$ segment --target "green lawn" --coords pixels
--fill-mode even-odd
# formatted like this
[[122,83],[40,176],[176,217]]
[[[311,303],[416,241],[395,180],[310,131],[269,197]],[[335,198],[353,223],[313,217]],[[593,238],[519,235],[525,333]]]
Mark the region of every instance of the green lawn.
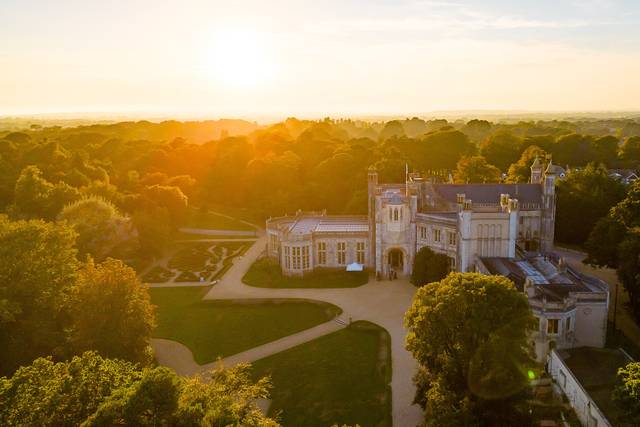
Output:
[[234,219],[208,212],[204,212],[198,209],[190,208],[188,214],[187,219],[183,227],[194,228],[200,228],[220,230],[232,230],[253,231],[256,229],[249,225]]
[[150,288],[152,303],[158,306],[157,311],[158,326],[152,336],[178,341],[190,348],[197,363],[202,364],[214,361],[218,356],[225,357],[309,328],[327,321],[339,314],[340,309],[330,304],[287,300],[276,301],[266,300],[253,300],[244,302],[232,301],[202,301],[201,299],[209,288],[201,287],[187,287],[183,288]]
[[348,288],[361,286],[368,282],[368,272],[347,272],[341,269],[318,269],[313,272],[306,275],[302,278],[294,277],[287,277],[282,275],[280,267],[276,261],[267,258],[263,258],[258,260],[254,263],[243,277],[243,282],[248,285],[257,287],[272,288]]
[[271,375],[274,387],[271,394],[273,400],[270,410],[271,416],[282,410],[281,419],[283,426],[327,427],[335,423],[366,426],[391,426],[391,369],[390,338],[385,330],[369,322],[355,322],[349,327],[253,363],[255,378]]

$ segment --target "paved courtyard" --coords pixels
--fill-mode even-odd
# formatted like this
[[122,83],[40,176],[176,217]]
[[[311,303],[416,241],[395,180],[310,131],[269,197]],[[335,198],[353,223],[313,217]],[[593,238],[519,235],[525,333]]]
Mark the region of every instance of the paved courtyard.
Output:
[[[406,332],[403,326],[404,313],[410,305],[416,288],[404,279],[389,281],[372,281],[365,285],[355,288],[311,289],[276,289],[251,287],[242,283],[242,278],[251,265],[263,252],[267,243],[266,236],[261,236],[244,256],[235,259],[234,264],[219,283],[212,288],[204,298],[214,300],[231,299],[278,298],[292,298],[325,301],[340,307],[343,311],[339,318],[272,342],[223,359],[223,363],[228,366],[243,362],[251,362],[312,340],[345,327],[350,321],[365,320],[372,322],[386,329],[391,337],[392,363],[393,377],[392,375],[393,422],[395,426],[415,426],[421,422],[421,411],[418,406],[412,405],[415,389],[412,380],[417,365],[411,354],[404,349],[404,340]],[[190,351],[183,345],[174,341],[154,339],[153,344],[159,363],[174,368],[179,374],[188,375],[202,372],[211,368],[213,364],[199,365],[194,361]]]

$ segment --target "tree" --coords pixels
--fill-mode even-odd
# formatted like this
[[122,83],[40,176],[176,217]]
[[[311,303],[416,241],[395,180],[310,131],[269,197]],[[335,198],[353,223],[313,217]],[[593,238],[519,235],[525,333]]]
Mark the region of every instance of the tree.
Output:
[[629,189],[626,197],[611,209],[606,219],[602,219],[589,237],[587,246],[588,252],[587,262],[601,266],[617,267],[617,276],[629,295],[631,308],[636,318],[640,320],[640,181],[636,181]]
[[403,126],[401,122],[397,120],[393,120],[387,122],[384,127],[380,133],[379,139],[382,141],[395,137],[405,137],[405,131]]
[[615,136],[607,135],[608,136],[600,137],[593,142],[593,148],[595,152],[595,162],[604,164],[611,169],[617,161],[619,140]]
[[141,256],[152,257],[161,256],[169,241],[171,234],[171,220],[169,214],[165,208],[152,208],[147,210],[140,210],[133,213],[133,222],[138,234],[138,238]]
[[558,241],[571,244],[583,245],[587,240],[597,221],[608,214],[609,210],[624,198],[625,192],[625,186],[609,176],[606,168],[602,165],[589,164],[584,170],[571,172],[566,179],[557,181],[557,207],[555,236]]
[[592,265],[601,266],[605,266],[611,268],[616,268],[618,264],[618,247],[627,235],[627,229],[620,222],[608,215],[599,219],[591,231],[585,245],[588,253],[588,257],[584,262]]
[[117,390],[103,402],[96,412],[89,417],[84,424],[88,427],[95,426],[106,426],[119,425],[142,426],[175,425],[180,422],[175,413],[179,405],[181,381],[174,371],[165,367],[154,367],[143,371],[140,379],[127,387],[123,387]]
[[53,189],[53,185],[43,178],[40,169],[35,166],[28,166],[22,170],[15,186],[14,206],[16,212],[23,216],[30,218],[45,218],[48,208],[48,200]]
[[438,281],[444,278],[450,271],[450,258],[446,255],[434,252],[429,248],[425,246],[420,249],[415,255],[410,282],[417,286],[422,286],[432,282]]
[[626,237],[618,246],[618,262],[617,275],[620,281],[629,295],[630,305],[636,319],[640,321],[640,231],[635,229],[629,231]]
[[271,385],[269,378],[262,378],[254,382],[251,375],[251,366],[247,364],[241,364],[231,368],[224,368],[220,365],[211,371],[205,376],[206,382],[200,377],[193,377],[185,380],[183,385],[178,416],[183,426],[204,424],[213,425],[239,425],[267,427],[275,427],[279,424],[274,420],[265,417],[255,403],[256,399],[268,398]]
[[500,182],[501,178],[500,170],[487,162],[485,158],[481,156],[472,156],[470,157],[464,157],[459,160],[456,167],[454,178],[457,183],[485,183]]
[[625,161],[627,165],[632,167],[637,166],[640,161],[640,136],[631,136],[626,139],[620,149],[619,155],[620,159]]
[[531,173],[531,167],[536,157],[543,160],[546,156],[546,152],[538,146],[532,145],[527,147],[520,157],[520,159],[509,167],[507,181],[513,183],[526,183],[530,181]]
[[66,206],[59,215],[59,219],[67,221],[78,232],[77,246],[81,256],[89,254],[98,259],[104,258],[114,246],[131,238],[131,225],[128,219],[122,216],[113,204],[99,197],[88,197]]
[[43,178],[42,173],[38,167],[34,166],[28,166],[21,171],[15,186],[15,191],[13,213],[20,218],[31,219],[31,218],[54,219],[65,205],[74,201],[80,197],[79,191],[75,188],[68,185],[62,181],[54,185]]
[[120,360],[103,358],[94,352],[87,352],[66,362],[53,363],[50,358],[39,358],[29,365],[22,367],[10,378],[0,378],[0,425],[69,426],[73,425],[92,426],[111,426],[115,425],[148,426],[170,425],[175,426],[234,426],[277,427],[278,423],[272,419],[265,417],[255,403],[257,398],[269,398],[270,382],[266,377],[255,382],[251,378],[249,365],[241,365],[228,369],[219,366],[201,377],[181,378],[173,371],[164,367],[145,368]]
[[511,164],[516,162],[521,154],[520,149],[522,142],[521,138],[515,136],[508,132],[500,132],[489,137],[480,145],[480,154],[487,159],[488,162],[496,166],[502,171],[507,171],[507,170]]
[[9,378],[0,378],[0,425],[33,425],[46,426],[79,425],[89,416],[94,413],[104,400],[116,390],[128,386],[140,378],[140,370],[133,364],[118,360],[104,359],[94,352],[87,352],[79,356],[73,357],[70,361],[55,363],[50,358],[39,358],[29,365],[21,367]]
[[635,426],[640,425],[640,362],[633,362],[628,364],[624,367],[619,369],[617,374],[618,384],[614,390],[612,397],[613,401],[617,407],[621,415],[620,419],[621,425]]
[[153,185],[144,188],[141,193],[144,199],[152,203],[150,205],[166,209],[171,219],[171,222],[174,228],[178,226],[186,218],[188,203],[188,199],[180,189],[180,188],[173,186]]
[[558,164],[564,166],[568,165],[575,166],[584,166],[592,162],[596,161],[597,157],[594,147],[593,137],[587,135],[583,135],[573,134],[560,136],[552,146],[551,151],[554,161]]
[[47,223],[37,220],[12,222],[0,215],[0,297],[2,314],[0,320],[0,374],[13,372],[18,366],[30,362],[39,356],[51,355],[60,356],[65,354],[65,330],[68,326],[69,299],[76,282],[78,262],[76,258],[75,239],[77,234],[67,225]]
[[527,416],[521,409],[527,385],[527,367],[531,362],[528,334],[535,326],[535,321],[530,311],[526,297],[516,290],[512,282],[502,276],[487,276],[475,273],[452,273],[441,281],[432,283],[419,289],[405,317],[405,324],[409,331],[406,346],[420,365],[415,379],[417,390],[415,401],[425,409],[424,424],[428,426],[453,425],[503,426],[528,424]]
[[[97,266],[91,258],[80,272],[77,289],[73,299],[71,343],[77,353],[88,350],[97,350],[102,356],[128,360],[144,364],[149,363],[152,357],[150,345],[151,333],[155,325],[154,311],[147,288],[141,284],[134,270],[121,262],[110,258]],[[98,307],[108,307],[99,311]]]

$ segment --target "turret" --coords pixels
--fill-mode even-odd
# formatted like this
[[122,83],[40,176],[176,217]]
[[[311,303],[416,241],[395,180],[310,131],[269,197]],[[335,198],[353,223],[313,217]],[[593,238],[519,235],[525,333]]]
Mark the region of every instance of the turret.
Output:
[[376,272],[379,273],[380,271],[378,264],[377,247],[377,235],[376,196],[378,185],[378,174],[375,166],[371,165],[368,170],[368,212],[370,252],[370,258],[376,267]]
[[531,175],[530,182],[533,184],[538,184],[542,182],[543,174],[543,167],[537,155],[531,167]]
[[542,252],[549,252],[553,250],[555,226],[556,200],[555,186],[558,175],[557,167],[552,163],[552,159],[550,157],[548,165],[544,173],[544,178],[542,182],[542,217],[541,238]]

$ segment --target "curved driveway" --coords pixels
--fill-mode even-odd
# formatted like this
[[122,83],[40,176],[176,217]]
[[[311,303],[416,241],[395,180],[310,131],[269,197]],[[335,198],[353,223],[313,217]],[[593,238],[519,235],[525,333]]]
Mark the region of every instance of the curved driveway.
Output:
[[[208,292],[204,299],[291,298],[298,298],[323,301],[331,303],[342,308],[343,312],[340,316],[341,323],[332,321],[227,358],[222,360],[227,366],[240,362],[250,362],[311,340],[341,328],[351,320],[367,320],[385,328],[391,336],[392,364],[392,402],[393,422],[394,426],[409,427],[421,423],[422,415],[420,408],[412,403],[414,397],[415,389],[412,379],[417,366],[411,354],[404,349],[405,330],[403,326],[404,314],[410,305],[416,289],[406,280],[400,279],[392,281],[374,281],[356,288],[304,289],[277,289],[252,287],[242,283],[242,278],[251,265],[263,252],[268,239],[263,234],[244,256],[235,259],[234,264],[219,283]],[[159,362],[176,369],[185,374],[192,374],[209,369],[210,365],[196,365],[187,349],[177,343],[165,340],[152,340]],[[172,357],[163,357],[170,353]]]

